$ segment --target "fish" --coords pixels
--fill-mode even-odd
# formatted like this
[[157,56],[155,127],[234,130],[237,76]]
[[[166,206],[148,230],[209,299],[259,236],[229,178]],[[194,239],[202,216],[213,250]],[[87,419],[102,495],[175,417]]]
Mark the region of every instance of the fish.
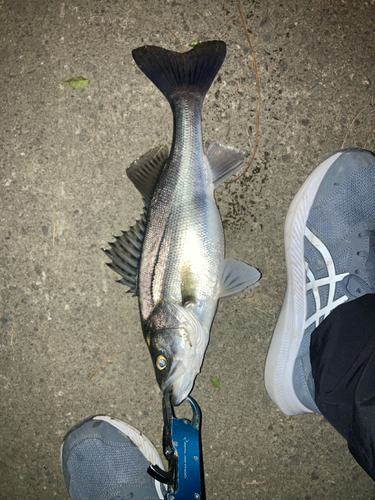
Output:
[[173,137],[170,152],[166,145],[154,148],[133,162],[127,169],[127,175],[142,196],[144,209],[140,219],[127,231],[116,237],[105,252],[112,262],[107,264],[122,277],[119,282],[127,286],[138,299],[143,335],[149,350],[160,390],[172,389],[172,403],[177,406],[189,395],[202,365],[209,339],[209,334],[220,298],[234,294],[257,284],[261,276],[258,269],[236,259],[224,257],[224,230],[214,194],[216,188],[242,167],[246,152],[211,140],[202,145],[201,114],[204,99],[225,58],[227,45],[222,41],[207,41],[199,44],[187,52],[179,53],[155,46],[144,46],[133,50],[132,55],[139,68],[152,81],[168,100],[173,114]]

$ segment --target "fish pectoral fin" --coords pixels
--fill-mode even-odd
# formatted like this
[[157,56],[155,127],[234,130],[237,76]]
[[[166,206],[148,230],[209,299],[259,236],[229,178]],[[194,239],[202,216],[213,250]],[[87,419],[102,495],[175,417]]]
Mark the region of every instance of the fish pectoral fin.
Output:
[[224,297],[235,294],[245,289],[245,288],[257,286],[259,280],[261,276],[260,272],[255,268],[241,261],[231,258],[225,260],[223,263],[223,267],[218,296],[220,297]]
[[139,263],[146,224],[147,208],[145,208],[140,220],[136,221],[136,224],[120,236],[115,237],[117,241],[110,243],[111,249],[102,249],[113,262],[107,264],[110,268],[122,276],[122,278],[119,282],[126,285],[134,295],[137,295],[137,283]]
[[152,149],[136,160],[128,167],[126,171],[127,175],[142,196],[147,206],[151,199],[162,170],[169,156],[168,146],[164,145]]
[[214,141],[207,141],[205,145],[205,152],[211,168],[213,176],[214,188],[215,189],[232,175],[240,169],[243,164],[243,160],[246,155],[245,151],[230,146],[226,146]]

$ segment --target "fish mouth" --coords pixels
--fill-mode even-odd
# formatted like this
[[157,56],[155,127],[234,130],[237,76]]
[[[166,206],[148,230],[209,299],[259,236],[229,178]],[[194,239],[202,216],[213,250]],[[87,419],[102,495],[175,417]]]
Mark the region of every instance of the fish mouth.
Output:
[[175,391],[175,386],[173,386],[173,391],[171,401],[172,399],[172,405],[177,406],[183,402],[187,397],[191,391],[192,389],[195,378],[194,378],[192,382],[188,381],[182,391],[177,389],[177,387]]
[[187,397],[191,390],[195,377],[194,377],[192,382],[188,376],[185,380],[185,375],[187,371],[184,363],[180,360],[181,361],[175,361],[171,368],[170,374],[166,380],[162,384],[160,388],[163,393],[168,389],[172,387],[172,405],[179,405]]
[[178,360],[174,360],[171,367],[168,377],[161,385],[160,388],[163,393],[169,388],[171,384],[173,384],[175,380],[179,378],[186,370],[185,366],[182,361]]

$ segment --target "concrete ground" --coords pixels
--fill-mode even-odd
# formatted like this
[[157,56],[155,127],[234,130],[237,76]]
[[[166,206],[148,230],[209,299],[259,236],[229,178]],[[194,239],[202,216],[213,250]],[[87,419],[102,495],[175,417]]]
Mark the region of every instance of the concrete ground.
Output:
[[[142,209],[141,198],[124,173],[127,165],[154,145],[171,142],[171,113],[167,101],[136,67],[130,50],[147,43],[179,51],[179,43],[165,28],[174,31],[186,49],[192,40],[226,39],[228,56],[204,104],[203,136],[251,151],[255,140],[257,97],[253,64],[235,1],[166,1],[77,0],[65,3],[55,0],[0,0],[1,89],[1,351],[0,499],[68,499],[59,465],[59,450],[64,433],[77,421],[93,413],[105,413],[125,420],[145,433],[161,451],[161,397],[140,327],[137,303],[116,280],[100,248],[135,221]],[[262,98],[258,152],[246,178],[218,189],[217,198],[225,228],[228,255],[257,266],[263,273],[260,287],[220,301],[203,367],[193,392],[203,411],[203,442],[207,498],[227,500],[244,499],[375,499],[375,485],[352,458],[342,437],[320,415],[285,416],[270,400],[262,383],[265,356],[285,290],[283,223],[290,201],[308,174],[328,155],[341,147],[354,117],[361,111],[347,135],[345,146],[362,146],[375,122],[374,107],[375,1],[282,0],[265,2],[244,0],[240,1],[256,55]],[[84,90],[61,85],[62,81],[82,74],[91,81]],[[216,395],[209,376],[219,377],[222,388]],[[89,379],[106,358],[124,350]],[[375,149],[375,136],[370,137],[367,148]],[[191,416],[185,406],[177,413]]]

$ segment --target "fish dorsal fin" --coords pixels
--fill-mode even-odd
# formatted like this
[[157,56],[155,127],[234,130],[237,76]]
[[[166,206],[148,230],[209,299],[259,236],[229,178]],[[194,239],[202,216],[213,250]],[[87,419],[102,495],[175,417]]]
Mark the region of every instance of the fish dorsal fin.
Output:
[[161,172],[168,158],[169,154],[168,147],[165,145],[153,148],[145,154],[136,160],[128,167],[126,172],[129,178],[141,194],[146,204],[148,205],[151,199],[157,182]]
[[207,141],[205,145],[205,150],[207,158],[211,167],[214,183],[214,189],[215,189],[237,171],[241,168],[246,152],[242,150],[229,146],[225,146],[215,141]]
[[128,286],[130,290],[134,295],[138,295],[137,284],[139,263],[143,242],[144,234],[146,226],[147,209],[146,206],[140,220],[137,220],[135,225],[131,227],[127,232],[123,231],[122,236],[116,236],[116,242],[109,242],[111,249],[102,249],[113,262],[107,264],[108,266],[123,277],[118,282]]
[[257,286],[259,280],[261,276],[260,272],[255,268],[241,261],[232,258],[224,260],[222,274],[219,289],[219,297],[226,297],[237,293],[245,289],[245,288]]

